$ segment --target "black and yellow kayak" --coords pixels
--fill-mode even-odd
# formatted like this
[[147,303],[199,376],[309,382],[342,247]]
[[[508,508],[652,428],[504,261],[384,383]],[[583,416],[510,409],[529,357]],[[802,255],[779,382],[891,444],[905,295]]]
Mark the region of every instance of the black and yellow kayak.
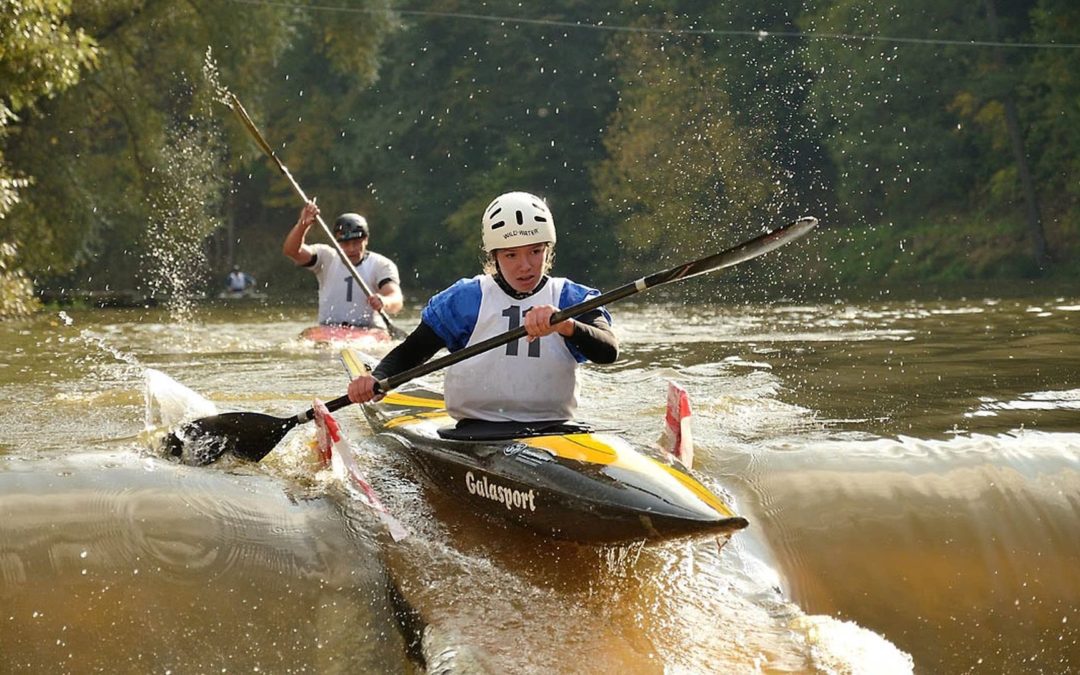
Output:
[[[487,514],[504,518],[546,535],[584,543],[605,544],[712,534],[726,535],[748,526],[747,520],[734,514],[724,501],[702,484],[674,458],[656,457],[640,451],[618,434],[596,431],[580,423],[547,424],[473,422],[461,427],[447,414],[441,393],[415,382],[388,393],[380,402],[361,406],[375,434],[398,443],[431,483]],[[345,348],[341,356],[351,378],[367,371],[368,365],[357,352]]]

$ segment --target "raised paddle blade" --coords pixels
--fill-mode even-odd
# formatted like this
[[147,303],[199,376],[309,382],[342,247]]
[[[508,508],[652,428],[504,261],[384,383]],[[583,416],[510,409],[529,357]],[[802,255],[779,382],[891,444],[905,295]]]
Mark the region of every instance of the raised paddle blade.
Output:
[[165,447],[174,456],[182,458],[186,463],[203,465],[216,461],[225,451],[252,461],[259,461],[272,450],[299,421],[296,417],[280,418],[254,412],[231,412],[195,420],[182,426],[166,438]]

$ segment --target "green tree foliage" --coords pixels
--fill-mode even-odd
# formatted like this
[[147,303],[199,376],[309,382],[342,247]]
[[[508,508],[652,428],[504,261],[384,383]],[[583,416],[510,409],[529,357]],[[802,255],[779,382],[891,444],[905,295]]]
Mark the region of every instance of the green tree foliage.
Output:
[[[1078,50],[971,46],[970,41],[1076,43],[1079,10],[1066,0],[995,0],[996,23],[989,20],[988,3],[888,2],[843,0],[703,3],[690,1],[580,0],[403,3],[386,0],[274,3],[136,0],[0,2],[8,22],[0,26],[0,84],[4,84],[0,152],[0,209],[15,209],[0,222],[0,241],[21,241],[17,261],[40,283],[186,293],[236,260],[279,290],[313,283],[280,255],[281,239],[301,206],[295,194],[224,106],[214,103],[215,90],[204,65],[209,47],[223,85],[238,95],[277,153],[330,220],[341,211],[361,211],[372,222],[373,248],[397,259],[412,299],[478,269],[480,211],[494,195],[509,189],[530,189],[550,201],[559,231],[557,270],[601,287],[658,266],[654,249],[681,260],[797,214],[820,215],[826,228],[842,228],[844,262],[821,233],[821,259],[855,279],[881,276],[883,265],[925,278],[1034,274],[1027,193],[1036,193],[1057,273],[1076,273],[1078,118]],[[1029,160],[1031,190],[1026,190],[1016,148]],[[14,206],[18,181],[34,180]],[[195,278],[173,279],[172,271],[194,272]]]
[[952,107],[960,84],[967,81],[970,50],[933,44],[913,44],[875,38],[922,36],[961,40],[972,37],[969,28],[978,13],[974,3],[944,3],[919,0],[901,5],[880,1],[839,0],[822,4],[820,11],[799,20],[803,29],[812,34],[847,35],[846,39],[811,39],[807,53],[807,68],[816,75],[809,100],[838,173],[834,188],[841,208],[840,222],[865,224],[903,218],[965,202],[973,187],[971,164],[976,148]]
[[64,0],[0,0],[0,317],[27,312],[35,307],[32,288],[22,270],[16,266],[20,234],[7,216],[20,200],[20,191],[32,184],[32,176],[10,166],[3,150],[12,129],[9,125],[20,123],[20,116],[32,113],[39,100],[52,98],[77,82],[84,69],[94,67],[98,54],[95,41],[83,31],[70,25],[67,20],[71,10],[71,2]]
[[[378,80],[383,45],[401,26],[388,0],[371,0],[334,8],[316,2],[317,10],[300,13],[290,18],[289,41],[270,64],[261,64],[252,72],[239,74],[235,68],[223,74],[223,85],[237,95],[266,139],[309,197],[315,197],[324,210],[324,219],[331,223],[338,212],[366,210],[366,202],[356,199],[358,189],[342,171],[336,156],[338,144],[351,145],[343,133],[343,121],[355,116],[350,98]],[[281,242],[301,206],[298,196],[236,119],[219,109],[228,137],[231,191],[226,208],[226,227],[216,233],[210,252],[220,261],[219,270],[242,258],[260,279],[272,279],[277,291],[313,284],[310,275],[294,273],[292,264],[281,255]],[[379,249],[385,243],[383,230],[375,227],[373,248]],[[312,241],[320,240],[321,234],[312,233]]]
[[[820,114],[826,145],[838,171],[835,187],[843,223],[893,227],[895,245],[908,245],[906,257],[915,261],[910,272],[927,279],[1039,274],[1045,248],[1039,204],[1050,199],[1051,248],[1061,252],[1075,247],[1076,236],[1064,233],[1062,214],[1071,207],[1055,197],[1064,191],[1059,172],[1079,149],[1065,111],[1075,108],[1076,49],[1009,48],[1013,43],[1075,42],[1076,10],[1066,3],[990,0],[974,3],[944,3],[921,0],[904,4],[840,0],[822,4],[818,11],[799,20],[807,32],[850,36],[845,40],[814,40],[808,54],[808,66],[816,75],[809,105]],[[1025,171],[1033,167],[1034,180],[1026,180]],[[927,259],[937,263],[928,269],[923,263]]]
[[[1052,243],[1055,267],[1080,271],[1080,142],[1080,49],[1041,49],[1028,60],[1024,72],[1021,114],[1028,123],[1029,158],[1033,161],[1048,238]],[[1053,44],[1075,44],[1080,36],[1080,4],[1067,0],[1041,0],[1031,13],[1031,37],[1033,42]]]
[[[432,289],[478,271],[480,211],[500,192],[518,188],[538,193],[550,201],[559,231],[558,268],[590,271],[596,267],[594,251],[608,245],[607,233],[592,218],[588,166],[604,152],[597,134],[613,102],[609,63],[603,58],[604,36],[564,26],[448,18],[441,13],[472,13],[472,4],[447,0],[425,8],[441,15],[406,14],[402,31],[385,44],[379,80],[367,89],[349,79],[328,75],[322,58],[308,59],[300,55],[283,63],[284,76],[275,84],[277,106],[294,111],[275,133],[287,140],[285,161],[330,216],[350,209],[365,213],[372,225],[372,248],[393,254],[411,287]],[[589,8],[570,0],[523,8],[519,3],[500,0],[485,5],[488,14],[554,21],[579,21]],[[278,217],[277,233],[295,218],[296,204]],[[322,15],[316,22],[338,20]]]
[[806,212],[828,217],[831,212],[832,168],[822,148],[821,132],[814,122],[812,109],[805,104],[814,80],[804,63],[808,42],[800,33],[796,20],[805,9],[803,0],[776,0],[766,3],[749,0],[736,0],[720,3],[684,2],[672,2],[684,28],[714,31],[701,45],[702,53],[719,67],[719,85],[730,99],[730,108],[740,126],[754,128],[761,135],[760,151],[771,166],[776,188],[771,199],[769,215],[783,220]]
[[[177,224],[182,214],[161,210],[170,198],[162,192],[179,181],[173,175],[191,170],[170,147],[170,139],[180,138],[198,127],[207,92],[200,73],[206,45],[212,43],[213,25],[238,25],[188,4],[126,0],[81,3],[70,19],[98,41],[101,49],[100,67],[77,85],[71,95],[56,99],[23,125],[9,145],[13,161],[37,177],[38,187],[18,212],[18,232],[27,245],[24,263],[35,276],[78,275],[80,285],[132,287],[148,244],[148,230]],[[212,201],[199,216],[185,218],[183,226],[206,230],[213,227]],[[222,173],[215,167],[201,178],[220,185]],[[212,141],[201,146],[205,153],[219,152]],[[206,141],[211,138],[207,129],[197,129]]]
[[639,271],[656,265],[657,250],[678,260],[696,257],[734,239],[725,235],[747,221],[759,226],[774,189],[763,131],[740,124],[724,87],[722,69],[705,55],[699,38],[670,38],[646,32],[628,36],[615,50],[612,57],[619,65],[620,102],[604,137],[609,157],[597,165],[595,183],[599,204],[614,215],[621,248],[629,256],[627,263]]
[[[190,265],[165,265],[158,247],[172,240],[190,247],[221,227],[231,173],[248,170],[256,159],[251,153],[230,155],[225,148],[252,147],[223,105],[211,111],[215,90],[204,72],[206,49],[211,46],[225,84],[243,81],[262,94],[280,57],[306,29],[310,16],[279,4],[176,3],[165,0],[102,0],[78,4],[69,20],[97,41],[101,51],[98,70],[83,79],[69,94],[42,107],[41,113],[23,123],[8,144],[11,162],[39,180],[34,196],[19,207],[15,234],[27,243],[23,264],[35,275],[91,286],[131,287],[139,278],[153,279],[181,268],[190,273]],[[334,55],[343,68],[370,74],[378,45],[372,35],[335,24],[315,37],[320,50]],[[169,278],[165,288],[184,293],[194,281]]]
[[26,315],[37,309],[39,304],[33,294],[33,286],[26,274],[16,266],[17,247],[13,244],[8,242],[0,242],[0,319]]
[[98,54],[96,43],[86,32],[69,24],[68,19],[72,11],[71,0],[0,0],[0,89],[3,107],[11,113],[29,109],[41,98],[51,98],[78,82],[83,71],[95,64]]

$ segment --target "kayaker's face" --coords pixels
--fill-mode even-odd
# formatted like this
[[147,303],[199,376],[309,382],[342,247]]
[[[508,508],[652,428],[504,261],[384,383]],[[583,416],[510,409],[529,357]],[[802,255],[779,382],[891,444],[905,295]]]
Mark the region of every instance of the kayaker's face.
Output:
[[519,292],[529,292],[535,289],[543,276],[547,257],[547,243],[539,243],[504,249],[495,250],[495,259],[502,276],[513,289]]
[[361,261],[366,250],[367,237],[352,239],[345,241],[337,241],[353,265],[357,265]]

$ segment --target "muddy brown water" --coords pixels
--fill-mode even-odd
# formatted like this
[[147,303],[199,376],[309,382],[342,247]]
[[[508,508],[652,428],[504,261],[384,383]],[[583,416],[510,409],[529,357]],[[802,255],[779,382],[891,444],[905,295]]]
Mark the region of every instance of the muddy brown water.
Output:
[[[698,307],[649,302],[623,304],[614,311],[624,350],[620,363],[583,371],[581,417],[609,426],[646,445],[659,435],[666,379],[685,385],[694,403],[695,470],[752,523],[723,546],[711,539],[603,549],[549,540],[491,521],[425,486],[393,445],[372,436],[355,408],[338,412],[364,471],[388,509],[411,533],[396,543],[370,509],[312,460],[310,427],[296,430],[260,465],[226,461],[207,468],[178,465],[156,450],[165,414],[197,414],[199,405],[288,415],[345,392],[346,378],[333,350],[299,341],[311,309],[242,304],[197,307],[181,321],[167,310],[56,310],[0,327],[0,672],[581,672],[660,673],[767,672],[1065,673],[1080,670],[1080,297],[1025,298]],[[412,308],[398,322],[409,328],[418,318]]]

